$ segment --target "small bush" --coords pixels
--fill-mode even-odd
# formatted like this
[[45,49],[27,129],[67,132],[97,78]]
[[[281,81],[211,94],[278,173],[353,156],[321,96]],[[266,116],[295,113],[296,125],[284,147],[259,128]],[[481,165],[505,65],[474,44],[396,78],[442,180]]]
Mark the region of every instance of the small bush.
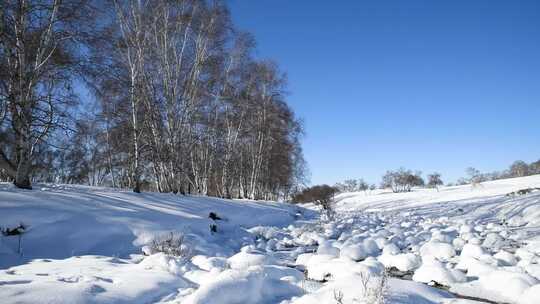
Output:
[[364,298],[366,303],[373,304],[383,304],[387,303],[388,291],[388,271],[384,270],[380,277],[373,277],[368,273],[361,273],[360,278],[360,283],[364,291]]
[[312,187],[304,189],[302,192],[298,193],[293,196],[293,202],[298,203],[308,203],[312,202],[317,205],[321,206],[327,217],[330,219],[333,217],[334,212],[332,206],[332,201],[335,194],[339,191],[335,188],[327,185],[317,185]]
[[192,254],[191,248],[186,244],[183,234],[170,232],[170,234],[159,237],[153,240],[150,246],[152,253],[156,253],[161,252],[167,255],[172,256],[179,257],[190,258]]
[[387,171],[385,175],[382,178],[381,188],[391,188],[394,193],[405,192],[410,192],[413,187],[420,186],[424,186],[425,183],[421,176],[421,171],[412,172],[411,170],[407,170],[403,168],[401,168],[395,171]]
[[1,233],[5,236],[14,236],[23,234],[26,231],[27,227],[27,226],[22,223],[21,223],[16,227],[12,228],[6,227],[5,229],[1,229]]
[[5,227],[7,228],[0,229],[1,234],[6,237],[11,236],[18,236],[18,248],[17,253],[21,255],[23,254],[22,249],[22,237],[28,227],[24,224],[21,222],[19,225],[13,228]]
[[345,301],[345,294],[340,290],[336,290],[334,289],[333,293],[334,303],[339,304],[351,304],[355,303],[362,304],[384,304],[388,303],[388,272],[384,271],[380,276],[372,276],[368,273],[360,273],[360,281],[359,283],[362,288],[363,292],[363,299],[354,298],[349,301]]
[[339,290],[334,290],[334,299],[337,303],[338,304],[344,304],[343,301],[344,293]]

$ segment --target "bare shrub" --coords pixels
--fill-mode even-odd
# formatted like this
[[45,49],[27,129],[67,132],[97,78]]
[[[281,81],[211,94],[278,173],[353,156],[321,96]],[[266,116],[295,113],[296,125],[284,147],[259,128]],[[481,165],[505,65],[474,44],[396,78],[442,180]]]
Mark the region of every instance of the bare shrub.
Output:
[[312,187],[304,189],[302,192],[298,193],[293,196],[293,202],[298,203],[307,203],[312,202],[322,208],[328,220],[334,219],[334,212],[333,208],[332,203],[334,196],[338,191],[336,188],[326,185],[317,185]]
[[305,294],[312,293],[316,291],[322,287],[324,283],[321,282],[316,280],[310,279],[306,276],[305,277],[301,282],[301,288]]
[[179,233],[175,233],[171,232],[172,233],[155,238],[152,242],[150,246],[152,252],[155,253],[161,252],[167,255],[172,256],[178,257],[189,258],[192,256],[192,251],[190,247],[186,244],[185,239],[183,234]]
[[438,192],[439,190],[439,186],[443,185],[443,182],[441,178],[441,174],[436,172],[435,173],[429,174],[428,177],[428,182],[427,186],[430,188],[435,188]]
[[476,188],[482,185],[481,184],[481,183],[487,180],[484,174],[483,174],[478,170],[472,167],[466,168],[466,172],[469,177],[468,181],[471,185],[472,188]]
[[14,236],[23,234],[26,231],[27,227],[27,226],[21,222],[19,225],[13,228],[5,227],[7,228],[0,228],[2,235],[7,236]]
[[[388,279],[389,275],[386,269],[378,276],[373,276],[368,273],[360,272],[360,285],[362,288],[363,294],[363,298],[349,298],[346,302],[344,292],[338,289],[333,289],[333,298],[336,304],[388,304]],[[313,292],[315,290],[319,289],[326,280],[320,281],[310,279],[306,277],[302,282],[302,289],[307,293]]]
[[403,192],[410,192],[413,187],[420,186],[424,186],[425,182],[421,176],[421,171],[412,172],[411,170],[407,170],[403,168],[401,168],[395,171],[387,171],[382,178],[381,188],[391,188],[394,193]]
[[0,226],[0,233],[5,237],[14,237],[12,236],[18,237],[18,246],[17,253],[21,255],[21,257],[23,253],[22,248],[22,237],[28,228],[29,227],[21,222],[18,226],[11,228],[7,227],[5,228],[1,228]]
[[344,295],[342,291],[338,290],[334,290],[334,299],[337,303],[338,304],[343,304],[343,299]]
[[388,292],[388,274],[386,270],[384,270],[380,277],[374,277],[367,273],[360,273],[360,283],[363,289],[364,293],[364,303],[369,304],[385,304]]

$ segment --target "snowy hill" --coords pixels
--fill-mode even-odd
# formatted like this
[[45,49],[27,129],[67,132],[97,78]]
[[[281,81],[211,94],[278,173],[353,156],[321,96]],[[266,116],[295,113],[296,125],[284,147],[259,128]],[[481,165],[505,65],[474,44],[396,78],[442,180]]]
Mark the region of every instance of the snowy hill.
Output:
[[[540,191],[517,191],[540,187],[540,175],[482,183],[474,188],[469,185],[436,189],[419,189],[406,193],[394,193],[380,190],[364,193],[344,193],[337,196],[335,204],[337,213],[334,221],[321,222],[312,210],[283,203],[234,200],[152,193],[137,194],[105,188],[59,185],[42,185],[39,190],[28,191],[16,189],[7,184],[0,184],[0,228],[15,228],[22,222],[25,227],[19,253],[19,236],[0,236],[0,303],[196,303],[228,304],[241,303],[356,303],[377,304],[384,298],[387,303],[503,303],[534,304],[540,296]],[[183,246],[190,249],[190,255],[173,256],[147,249],[153,240],[172,232],[185,235]],[[209,218],[211,211],[221,218],[215,221]],[[216,225],[216,232],[211,232],[210,225]],[[142,255],[142,247],[150,256]]]
[[518,225],[526,224],[540,226],[540,209],[537,195],[523,197],[506,195],[510,193],[525,189],[532,189],[540,187],[540,175],[484,182],[474,187],[467,185],[447,187],[441,187],[438,191],[434,189],[415,189],[411,192],[399,193],[393,193],[388,190],[377,190],[370,192],[343,193],[336,197],[337,207],[340,211],[396,211],[410,210],[430,216],[436,215],[441,216],[450,216],[454,215],[471,220],[479,220],[483,217],[487,221],[497,218],[504,219]]
[[[246,236],[243,228],[248,228],[259,225],[285,226],[292,222],[298,209],[288,204],[270,202],[236,201],[205,197],[189,197],[170,194],[148,193],[137,194],[129,191],[117,191],[112,189],[80,186],[42,186],[40,190],[34,191],[19,190],[7,184],[2,184],[0,190],[0,227],[15,227],[22,223],[28,226],[28,231],[23,238],[23,258],[9,254],[18,249],[13,238],[5,239],[3,249],[0,253],[0,268],[22,263],[35,258],[47,258],[60,259],[78,255],[100,255],[120,257],[127,257],[131,254],[140,252],[140,248],[157,235],[172,232],[180,232],[197,239],[194,243],[207,253],[230,255],[242,245],[241,238]],[[226,221],[220,221],[218,229],[226,232],[227,238],[221,238],[222,234],[211,234],[209,226],[214,222],[208,217],[210,212],[226,217]]]
[[336,197],[336,207],[341,214],[352,218],[360,212],[382,214],[378,219],[384,222],[370,229],[379,230],[368,234],[372,238],[383,236],[398,247],[388,250],[402,252],[405,247],[409,253],[385,254],[384,250],[378,258],[386,267],[394,267],[404,271],[414,271],[412,279],[419,282],[440,284],[461,295],[471,296],[502,303],[537,303],[540,293],[540,175],[532,176],[485,182],[475,186],[467,185],[429,189],[418,189],[405,193],[377,190],[373,192],[342,193]]

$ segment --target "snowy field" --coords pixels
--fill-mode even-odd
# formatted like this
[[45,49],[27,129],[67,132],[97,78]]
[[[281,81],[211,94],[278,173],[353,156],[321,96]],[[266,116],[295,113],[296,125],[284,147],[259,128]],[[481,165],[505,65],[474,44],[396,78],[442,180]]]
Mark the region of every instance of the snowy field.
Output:
[[[412,192],[396,194],[379,190],[357,193],[344,193],[336,197],[336,214],[334,222],[322,221],[310,206],[299,207],[283,203],[245,201],[151,193],[138,194],[102,188],[60,185],[43,185],[32,191],[18,190],[7,184],[0,184],[0,227],[12,229],[24,224],[23,235],[0,236],[0,303],[201,303],[222,304],[245,303],[338,303],[363,303],[367,304],[398,303],[420,304],[441,303],[504,303],[531,304],[540,303],[540,191],[508,195],[519,190],[540,187],[540,175],[481,183],[474,188],[469,185],[435,189],[416,189]],[[152,245],[154,240],[166,239],[169,234],[183,235],[180,257],[157,252]],[[211,212],[221,219],[209,219]]]

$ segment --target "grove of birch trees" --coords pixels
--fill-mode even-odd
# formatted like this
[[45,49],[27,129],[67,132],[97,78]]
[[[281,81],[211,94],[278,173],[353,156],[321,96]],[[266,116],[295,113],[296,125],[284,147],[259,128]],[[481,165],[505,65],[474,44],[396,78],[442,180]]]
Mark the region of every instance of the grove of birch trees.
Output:
[[13,182],[17,187],[30,188],[37,182],[71,183],[128,188],[136,192],[151,191],[207,195],[232,198],[273,199],[289,197],[304,180],[305,168],[300,141],[303,132],[301,123],[286,102],[286,77],[273,61],[257,59],[254,55],[255,42],[252,36],[235,29],[224,1],[182,0],[5,0],[0,6],[0,179]]

